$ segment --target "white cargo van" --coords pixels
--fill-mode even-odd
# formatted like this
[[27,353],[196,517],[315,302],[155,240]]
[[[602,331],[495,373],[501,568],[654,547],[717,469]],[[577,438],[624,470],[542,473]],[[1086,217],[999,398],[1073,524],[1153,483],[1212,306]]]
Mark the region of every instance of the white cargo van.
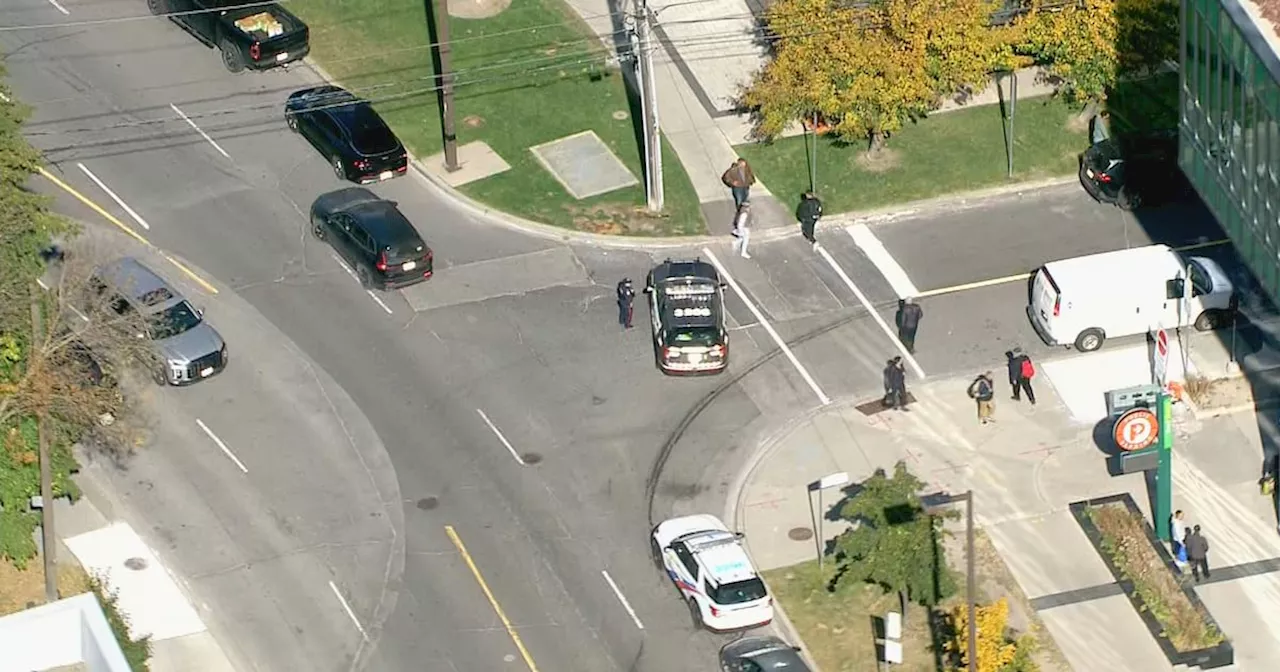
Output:
[[1027,314],[1038,334],[1050,345],[1072,345],[1080,351],[1094,351],[1101,347],[1106,338],[1140,334],[1157,327],[1170,329],[1190,325],[1201,331],[1209,330],[1228,321],[1236,306],[1233,286],[1219,264],[1205,257],[1184,257],[1164,244],[1050,262],[1035,272]]

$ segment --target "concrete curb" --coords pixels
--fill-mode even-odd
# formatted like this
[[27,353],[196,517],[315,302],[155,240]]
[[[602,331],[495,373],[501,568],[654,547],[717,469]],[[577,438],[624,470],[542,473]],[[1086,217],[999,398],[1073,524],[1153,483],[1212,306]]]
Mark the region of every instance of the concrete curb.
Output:
[[[425,169],[421,159],[409,153],[414,174],[439,196],[473,215],[489,222],[527,235],[557,242],[582,244],[611,249],[656,250],[696,247],[725,240],[730,236],[636,237],[615,236],[576,231],[533,221],[492,208],[469,197]],[[1021,182],[965,192],[961,192],[864,211],[857,211],[832,215],[827,221],[832,224],[847,225],[858,223],[881,224],[935,210],[955,210],[973,206],[986,200],[1003,196],[1019,196],[1026,193],[1073,183],[1079,178],[1073,175],[1037,181]],[[763,243],[800,235],[799,226],[781,226],[760,229],[752,234],[753,241]],[[303,60],[308,68],[326,82],[338,82],[309,56]]]

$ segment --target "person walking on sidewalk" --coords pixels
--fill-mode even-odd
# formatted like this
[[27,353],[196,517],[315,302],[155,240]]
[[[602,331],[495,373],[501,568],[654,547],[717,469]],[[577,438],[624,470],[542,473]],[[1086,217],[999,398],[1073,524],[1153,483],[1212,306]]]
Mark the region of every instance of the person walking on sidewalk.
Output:
[[907,393],[905,379],[905,371],[901,356],[889,360],[884,371],[884,380],[886,391],[885,405],[896,410],[902,411],[906,410],[907,400]]
[[742,258],[747,259],[751,258],[748,251],[750,232],[749,228],[750,224],[750,203],[744,203],[739,206],[734,219],[732,233],[735,239],[734,244],[735,253],[739,254]]
[[1195,581],[1200,582],[1202,573],[1205,580],[1210,579],[1210,574],[1207,559],[1207,554],[1210,546],[1201,531],[1201,526],[1196,524],[1186,538],[1185,543],[1187,554]]
[[994,389],[992,371],[986,371],[975,379],[968,388],[968,395],[975,400],[977,405],[977,414],[981,424],[985,425],[995,421],[994,416]]
[[1171,543],[1175,564],[1181,569],[1185,568],[1187,564],[1187,550],[1185,546],[1185,541],[1187,534],[1187,528],[1184,518],[1184,514],[1182,510],[1176,510],[1170,520]]
[[914,355],[916,335],[923,313],[922,307],[918,305],[911,296],[900,300],[896,319],[899,340],[908,352]]
[[1022,352],[1020,348],[1016,348],[1006,352],[1009,380],[1012,390],[1012,400],[1021,401],[1021,393],[1025,391],[1027,397],[1032,406],[1036,404],[1035,394],[1030,382],[1036,373],[1035,368],[1029,356]]
[[803,237],[816,249],[817,243],[815,236],[816,225],[823,212],[821,202],[813,191],[805,191],[795,213],[800,224]]
[[632,282],[629,278],[623,278],[616,287],[617,303],[619,310],[619,323],[624,329],[628,329],[632,328],[633,307],[635,293]]
[[750,190],[757,180],[747,161],[743,158],[738,158],[725,172],[722,176],[722,182],[731,189],[735,208],[740,207],[749,200]]

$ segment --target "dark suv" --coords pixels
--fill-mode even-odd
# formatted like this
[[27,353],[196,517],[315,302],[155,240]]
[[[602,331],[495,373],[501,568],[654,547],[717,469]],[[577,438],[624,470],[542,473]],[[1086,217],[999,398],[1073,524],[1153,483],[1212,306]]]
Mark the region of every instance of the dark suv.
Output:
[[425,281],[433,274],[433,253],[414,228],[398,209],[395,202],[382,199],[365,188],[351,187],[322,195],[312,204],[310,217],[312,233],[319,239],[327,242],[352,268],[365,289],[397,289]]
[[363,184],[391,179],[407,173],[407,153],[402,143],[368,102],[337,86],[325,85],[295,92],[289,96],[285,108],[285,117],[288,127],[303,136],[328,160],[339,179]]
[[656,360],[660,370],[669,374],[720,373],[728,367],[728,332],[725,326],[722,283],[714,266],[702,260],[674,261],[669,259],[649,271],[645,289],[649,300]]
[[1187,185],[1177,165],[1178,147],[1177,130],[1138,133],[1105,139],[1091,146],[1081,157],[1079,175],[1082,184],[1090,195],[1098,201],[1116,205],[1124,210],[1132,210],[1145,205],[1155,205],[1177,199],[1187,190]]

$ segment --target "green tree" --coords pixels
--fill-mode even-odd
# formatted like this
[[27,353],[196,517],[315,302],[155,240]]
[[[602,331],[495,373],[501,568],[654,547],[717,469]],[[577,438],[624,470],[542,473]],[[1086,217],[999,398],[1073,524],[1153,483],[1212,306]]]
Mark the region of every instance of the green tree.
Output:
[[777,0],[766,13],[766,22],[775,40],[774,57],[743,91],[742,102],[756,113],[756,133],[763,138],[774,138],[793,122],[819,117],[838,137],[851,142],[868,141],[872,150],[879,149],[890,134],[940,106],[942,98],[970,87],[984,87],[989,72],[1011,52],[988,24],[997,4],[994,0],[877,0],[853,5],[832,0]]
[[1148,74],[1170,62],[1176,63],[1179,57],[1180,3],[1176,0],[1113,0],[1117,34],[1118,72],[1121,76],[1129,74],[1140,75]]
[[1079,102],[1100,100],[1116,80],[1119,65],[1115,0],[1085,0],[1064,6],[1057,0],[1028,0],[1029,11],[1016,21],[1020,34],[1016,50],[1044,66],[1050,75],[1061,80],[1060,92],[1071,100]]
[[940,542],[943,534],[941,517],[926,513],[918,494],[924,484],[908,471],[904,462],[898,462],[891,477],[881,470],[855,488],[854,493],[841,507],[838,515],[854,525],[835,539],[835,554],[839,569],[837,579],[839,585],[868,582],[879,584],[887,590],[903,593],[911,600],[932,606],[956,591],[955,580],[947,568],[944,549]]

